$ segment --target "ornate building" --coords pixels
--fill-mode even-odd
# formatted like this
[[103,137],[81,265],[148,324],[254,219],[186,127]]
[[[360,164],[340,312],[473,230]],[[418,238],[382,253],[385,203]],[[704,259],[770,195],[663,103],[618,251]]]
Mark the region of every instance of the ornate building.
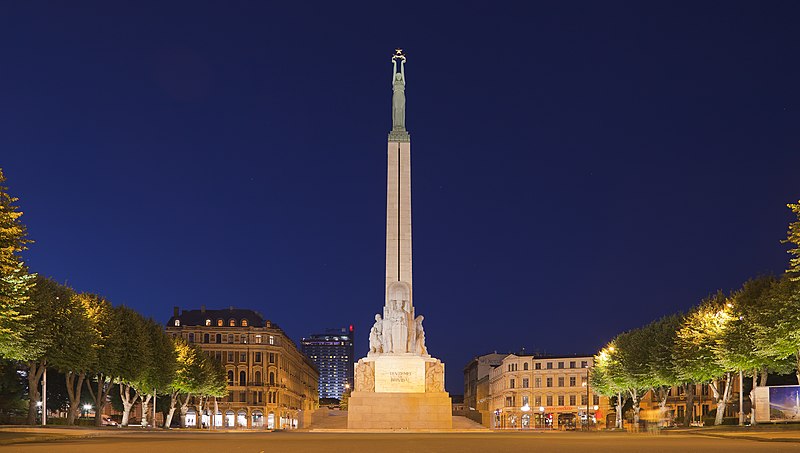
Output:
[[[300,352],[292,340],[276,325],[253,310],[231,308],[219,310],[207,310],[202,305],[199,310],[185,310],[181,312],[177,306],[165,329],[174,338],[181,335],[188,343],[196,345],[223,365],[227,375],[229,395],[220,401],[215,423],[219,427],[237,427],[277,429],[291,429],[310,425],[313,411],[318,407],[318,384],[319,374],[311,361]],[[189,426],[198,424],[198,415],[191,409],[186,418]],[[209,418],[204,414],[199,422],[208,423]]]
[[489,426],[493,428],[506,428],[529,429],[533,428],[566,429],[581,427],[586,420],[587,408],[591,425],[599,424],[603,427],[608,409],[608,399],[592,393],[588,385],[588,374],[593,362],[592,356],[546,356],[510,354],[503,358],[501,364],[489,371]]

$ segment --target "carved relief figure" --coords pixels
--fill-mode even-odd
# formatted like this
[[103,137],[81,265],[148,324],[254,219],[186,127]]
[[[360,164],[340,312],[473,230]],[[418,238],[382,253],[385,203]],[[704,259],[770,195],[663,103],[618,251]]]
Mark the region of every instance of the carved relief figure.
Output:
[[376,314],[375,318],[375,322],[373,326],[370,331],[369,337],[370,353],[380,353],[384,352],[382,335],[383,327],[383,321],[380,314]]
[[398,353],[410,352],[407,350],[408,334],[408,321],[406,312],[400,309],[393,310],[392,325],[392,330],[393,352]]
[[365,362],[360,360],[356,365],[355,374],[355,390],[360,391],[369,392],[374,391],[374,362]]
[[415,320],[415,353],[419,355],[428,355],[427,349],[425,343],[425,336],[424,329],[422,325],[424,318],[421,314]]
[[444,373],[443,364],[440,362],[435,362],[433,363],[427,363],[426,366],[425,380],[426,392],[444,392]]

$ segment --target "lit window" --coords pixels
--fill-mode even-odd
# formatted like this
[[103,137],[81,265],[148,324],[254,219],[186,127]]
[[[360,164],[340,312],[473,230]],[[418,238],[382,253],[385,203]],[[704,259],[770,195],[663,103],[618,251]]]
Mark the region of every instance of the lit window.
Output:
[[205,326],[211,326],[211,321],[210,319],[206,319],[205,322]]
[[218,319],[217,322],[217,326],[221,326],[220,327],[224,325],[224,321],[222,319]]
[[274,336],[270,335],[268,339],[268,341],[270,345],[274,345],[275,344],[274,341]]
[[178,319],[176,319],[174,323],[175,326],[180,326],[180,320]]
[[234,326],[236,325],[234,319],[230,319],[229,322],[229,326],[233,327]]
[[241,321],[241,325],[242,327],[246,327],[248,326],[248,322],[247,319],[242,319]]
[[257,344],[261,344],[262,342],[262,336],[260,335],[255,335],[255,343]]

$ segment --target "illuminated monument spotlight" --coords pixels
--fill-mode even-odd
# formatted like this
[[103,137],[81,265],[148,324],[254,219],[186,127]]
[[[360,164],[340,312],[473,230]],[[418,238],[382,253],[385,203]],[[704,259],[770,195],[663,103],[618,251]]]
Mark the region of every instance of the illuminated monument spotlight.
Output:
[[405,126],[405,68],[406,56],[398,48],[392,58],[393,72],[392,129],[388,136],[386,258],[385,302],[382,316],[377,314],[369,336],[370,352],[355,365],[355,386],[348,403],[348,429],[452,429],[451,400],[444,388],[444,364],[427,353],[422,316],[415,316],[412,285],[411,208],[410,137]]

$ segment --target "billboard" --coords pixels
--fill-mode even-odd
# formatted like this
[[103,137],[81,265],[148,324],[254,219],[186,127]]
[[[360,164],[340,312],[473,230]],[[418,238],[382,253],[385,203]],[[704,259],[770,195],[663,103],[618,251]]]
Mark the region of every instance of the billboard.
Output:
[[800,422],[800,385],[789,385],[785,386],[777,386],[755,387],[755,415],[756,421],[760,423],[767,422],[789,422],[793,421]]

